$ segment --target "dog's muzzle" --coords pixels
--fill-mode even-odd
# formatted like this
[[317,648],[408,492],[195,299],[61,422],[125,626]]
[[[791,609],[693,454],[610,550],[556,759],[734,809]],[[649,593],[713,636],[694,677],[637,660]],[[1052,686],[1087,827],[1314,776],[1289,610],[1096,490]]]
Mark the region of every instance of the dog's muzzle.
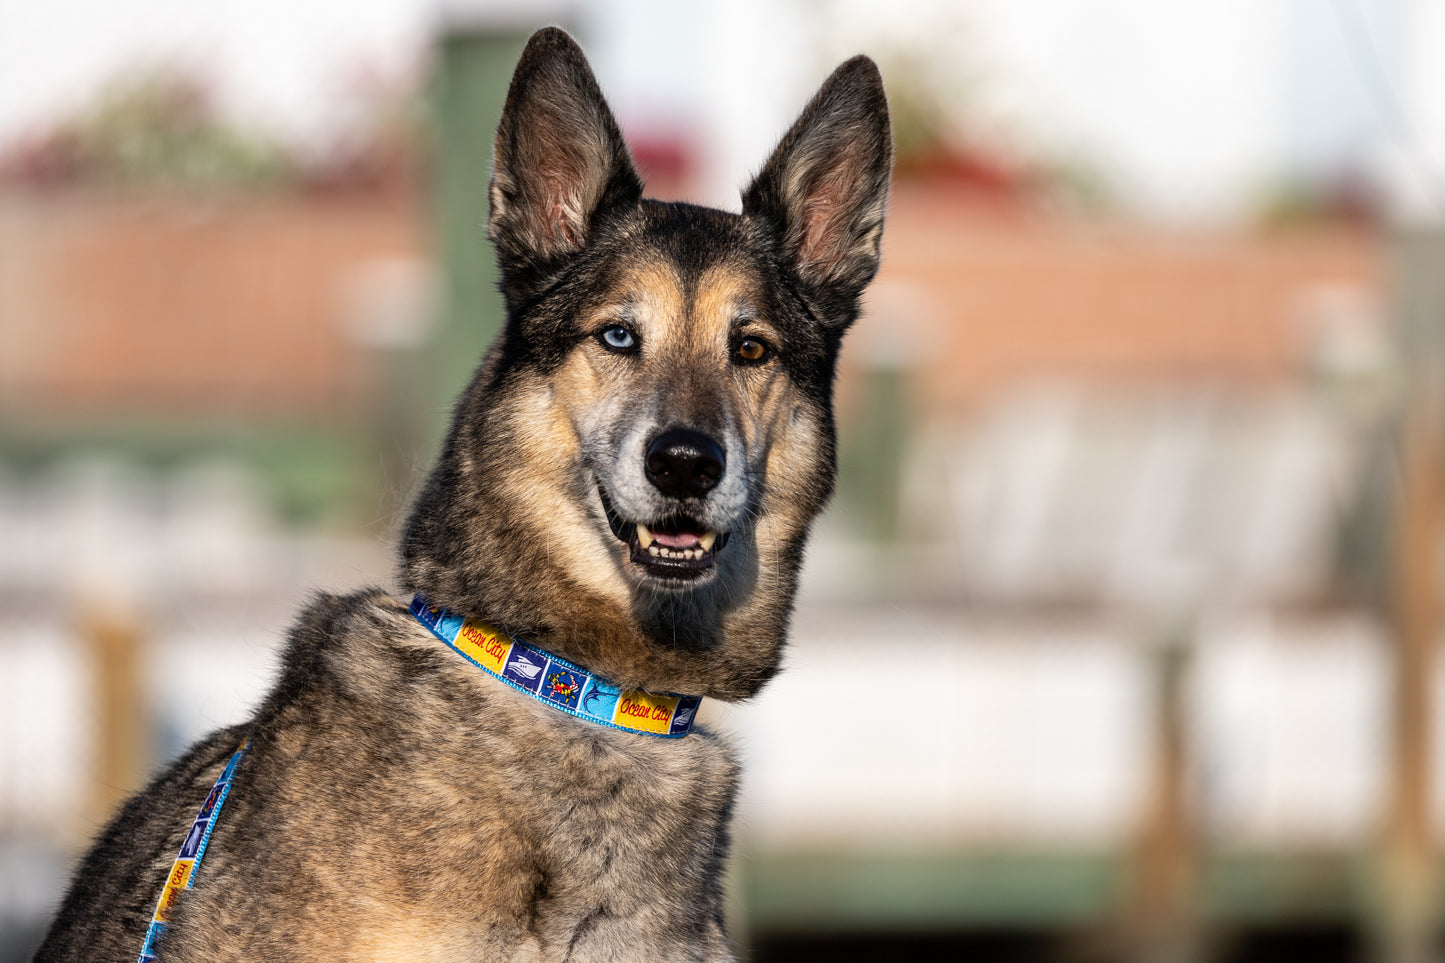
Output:
[[718,554],[728,542],[729,533],[711,530],[686,514],[677,514],[648,523],[627,520],[618,512],[604,487],[599,486],[598,491],[612,534],[629,547],[631,562],[648,575],[670,581],[691,581],[714,571]]
[[715,528],[716,522],[703,521],[718,510],[708,500],[723,480],[727,469],[726,448],[707,433],[674,424],[655,434],[642,451],[642,491],[622,500],[626,503],[649,505],[641,516],[620,513],[605,485],[599,484],[598,491],[612,533],[629,547],[629,562],[644,575],[665,582],[691,582],[714,573],[718,554],[727,543],[728,533]]

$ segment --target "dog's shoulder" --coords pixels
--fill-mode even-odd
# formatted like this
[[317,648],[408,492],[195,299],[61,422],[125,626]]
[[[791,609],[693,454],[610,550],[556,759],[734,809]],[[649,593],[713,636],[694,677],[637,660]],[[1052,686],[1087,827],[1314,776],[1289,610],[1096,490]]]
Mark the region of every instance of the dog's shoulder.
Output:
[[101,832],[77,871],[46,939],[34,958],[36,962],[133,958],[140,948],[164,881],[208,791],[244,737],[244,726],[217,730],[163,769],[140,794],[132,796]]

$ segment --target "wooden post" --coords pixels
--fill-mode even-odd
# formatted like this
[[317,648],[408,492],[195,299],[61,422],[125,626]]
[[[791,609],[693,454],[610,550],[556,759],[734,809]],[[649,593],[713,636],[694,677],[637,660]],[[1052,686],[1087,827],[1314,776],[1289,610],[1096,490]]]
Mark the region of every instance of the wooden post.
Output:
[[1198,896],[1198,853],[1188,789],[1188,730],[1184,712],[1191,639],[1183,632],[1171,635],[1152,652],[1158,698],[1153,729],[1155,737],[1149,799],[1135,860],[1126,936],[1129,958],[1152,963],[1191,963],[1199,958]]
[[144,706],[140,686],[141,635],[133,619],[100,610],[83,612],[80,627],[84,648],[94,672],[95,724],[93,769],[87,815],[93,825],[101,824],[111,817],[120,801],[138,788],[148,763]]
[[1392,588],[1396,650],[1392,728],[1394,757],[1392,791],[1386,833],[1384,926],[1388,960],[1392,963],[1422,963],[1435,957],[1431,949],[1438,922],[1438,869],[1433,832],[1431,742],[1436,655],[1440,632],[1440,541],[1445,473],[1441,469],[1441,421],[1422,410],[1407,415],[1402,444],[1402,487],[1395,523],[1394,575]]
[[1442,627],[1442,574],[1441,537],[1445,529],[1445,381],[1442,376],[1445,318],[1445,237],[1433,233],[1399,236],[1396,245],[1396,296],[1401,348],[1407,380],[1398,432],[1400,481],[1393,511],[1388,605],[1396,652],[1391,724],[1393,765],[1381,867],[1381,954],[1388,963],[1424,963],[1437,957],[1434,947],[1439,923],[1439,869],[1433,828],[1432,795],[1433,772],[1430,734],[1435,710],[1433,694],[1437,653]]

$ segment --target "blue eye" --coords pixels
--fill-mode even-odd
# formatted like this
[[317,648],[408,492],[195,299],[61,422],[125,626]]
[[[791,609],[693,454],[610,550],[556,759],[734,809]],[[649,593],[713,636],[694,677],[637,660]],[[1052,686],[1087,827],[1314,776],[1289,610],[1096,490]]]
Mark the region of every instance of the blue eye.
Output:
[[605,347],[618,352],[631,352],[637,349],[637,339],[633,332],[622,325],[611,325],[600,332],[598,336]]

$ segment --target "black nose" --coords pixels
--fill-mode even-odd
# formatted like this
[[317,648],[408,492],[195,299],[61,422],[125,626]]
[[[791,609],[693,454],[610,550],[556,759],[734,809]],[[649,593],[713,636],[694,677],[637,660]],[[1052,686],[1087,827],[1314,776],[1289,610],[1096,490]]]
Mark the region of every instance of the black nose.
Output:
[[699,432],[674,426],[659,434],[648,447],[645,462],[647,479],[664,495],[676,498],[701,497],[713,488],[722,476],[725,466],[725,453],[713,439]]

